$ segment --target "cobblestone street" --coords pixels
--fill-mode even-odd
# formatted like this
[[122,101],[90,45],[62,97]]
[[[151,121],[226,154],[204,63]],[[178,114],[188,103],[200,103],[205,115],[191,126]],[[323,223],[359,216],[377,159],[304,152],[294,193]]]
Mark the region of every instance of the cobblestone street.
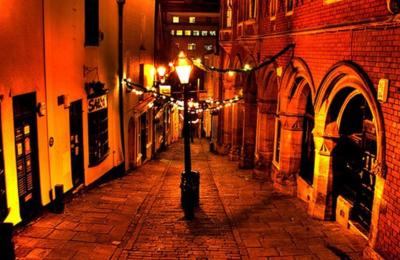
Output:
[[173,145],[166,151],[153,160],[126,175],[74,196],[66,205],[65,213],[60,215],[47,213],[25,227],[18,229],[14,238],[17,257],[23,259],[208,259],[361,259],[362,251],[366,245],[366,240],[333,222],[313,220],[306,214],[306,205],[298,199],[274,192],[271,183],[253,178],[252,170],[239,170],[236,162],[229,161],[227,157],[208,153],[208,141],[196,139],[192,149],[192,157],[193,169],[200,171],[200,206],[193,221],[184,221],[180,203],[180,174],[183,168],[183,144],[179,143]]

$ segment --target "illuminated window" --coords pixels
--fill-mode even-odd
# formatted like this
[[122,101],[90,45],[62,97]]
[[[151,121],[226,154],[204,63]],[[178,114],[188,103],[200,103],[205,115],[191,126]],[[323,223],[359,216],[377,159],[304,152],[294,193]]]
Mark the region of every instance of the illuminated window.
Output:
[[211,44],[205,44],[204,47],[205,51],[212,51],[213,49],[213,45]]
[[189,23],[195,23],[196,19],[196,17],[189,17]]
[[183,30],[176,30],[176,36],[182,36],[183,34]]
[[194,43],[189,43],[188,46],[188,50],[195,50],[196,48],[196,44]]
[[248,5],[248,18],[250,19],[254,19],[256,17],[257,7],[257,1],[255,0],[249,0]]
[[216,36],[216,31],[214,30],[209,32],[210,36]]
[[85,46],[99,46],[99,0],[85,0]]
[[194,30],[193,32],[193,36],[200,36],[200,31],[198,30]]
[[175,35],[175,31],[173,30],[171,30],[170,33],[171,35]]
[[232,0],[227,0],[227,4],[226,19],[226,27],[231,27],[232,25]]
[[191,30],[185,30],[185,36],[191,36]]
[[201,34],[203,36],[207,36],[208,35],[208,31],[202,31]]
[[179,49],[180,46],[179,43],[175,43],[176,48]]
[[292,15],[293,14],[294,6],[294,1],[292,0],[286,0],[286,16]]
[[173,23],[179,23],[179,17],[177,16],[173,16]]
[[269,5],[269,10],[270,20],[275,20],[276,18],[277,11],[278,7],[278,1],[276,0],[270,0]]

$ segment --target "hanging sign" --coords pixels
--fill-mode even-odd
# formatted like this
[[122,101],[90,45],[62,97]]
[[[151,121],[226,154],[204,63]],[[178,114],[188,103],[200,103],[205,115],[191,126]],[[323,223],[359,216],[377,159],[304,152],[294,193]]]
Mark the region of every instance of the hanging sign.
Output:
[[107,95],[104,95],[100,96],[88,99],[88,113],[92,113],[103,109],[107,108]]
[[159,90],[160,94],[168,96],[172,95],[171,94],[171,86],[169,85],[159,85]]

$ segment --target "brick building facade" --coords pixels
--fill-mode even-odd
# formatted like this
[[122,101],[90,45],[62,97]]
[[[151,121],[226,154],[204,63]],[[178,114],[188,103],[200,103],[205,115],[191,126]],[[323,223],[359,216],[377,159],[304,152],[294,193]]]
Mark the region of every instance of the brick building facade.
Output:
[[365,235],[369,242],[369,247],[364,250],[367,257],[394,259],[400,254],[400,209],[398,202],[400,185],[399,168],[400,154],[397,150],[399,141],[400,75],[400,18],[398,14],[400,2],[396,0],[357,1],[343,0],[221,0],[220,67],[233,68],[254,67],[267,60],[290,44],[295,46],[269,65],[248,73],[221,74],[222,99],[230,98],[236,95],[244,95],[243,101],[226,108],[219,114],[218,151],[230,155],[232,160],[239,160],[239,167],[254,168],[256,173],[272,180],[277,190],[286,193],[296,195],[308,203],[309,214],[320,219],[333,219]]

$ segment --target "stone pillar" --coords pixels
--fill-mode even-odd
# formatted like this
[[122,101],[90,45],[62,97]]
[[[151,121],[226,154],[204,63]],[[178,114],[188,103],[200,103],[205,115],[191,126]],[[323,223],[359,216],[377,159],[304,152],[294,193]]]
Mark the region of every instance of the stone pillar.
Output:
[[302,143],[303,125],[303,115],[280,115],[282,126],[281,130],[280,147],[280,155],[279,170],[273,178],[274,183],[274,187],[281,192],[286,194],[295,195],[297,191],[296,188],[296,179],[300,172],[301,162],[301,154],[302,150],[301,147]]
[[314,136],[315,149],[315,163],[313,185],[313,193],[312,197],[310,201],[308,210],[309,214],[318,219],[324,220],[327,219],[331,219],[335,212],[333,212],[333,180],[334,176],[333,169],[333,153],[337,143],[338,137],[326,136]]
[[242,142],[243,132],[243,103],[234,103],[232,106],[232,140],[231,142],[232,144],[229,156],[231,160],[236,161],[240,159],[240,154]]
[[255,159],[255,149],[257,116],[257,106],[255,102],[244,102],[243,126],[243,136],[241,153],[239,167],[245,169],[250,169],[254,167]]

